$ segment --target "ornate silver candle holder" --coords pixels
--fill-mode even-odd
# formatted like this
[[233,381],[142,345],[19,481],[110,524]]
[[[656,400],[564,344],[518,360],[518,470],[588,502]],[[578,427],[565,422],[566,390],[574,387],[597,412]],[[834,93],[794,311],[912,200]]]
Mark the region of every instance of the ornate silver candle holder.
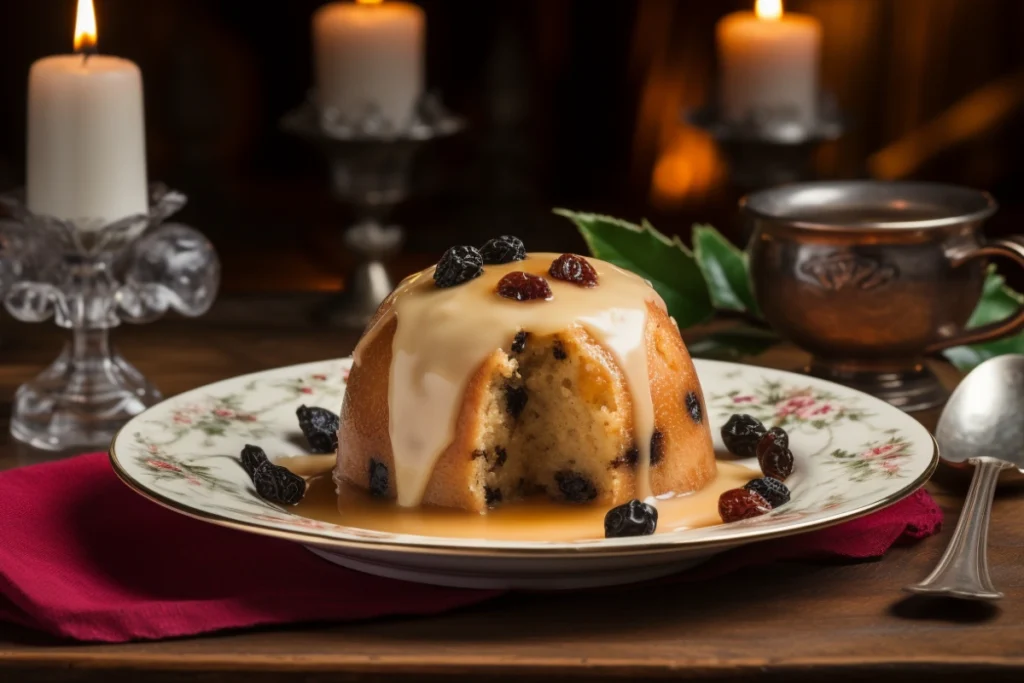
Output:
[[302,106],[285,117],[282,122],[283,129],[309,142],[325,156],[330,166],[333,195],[353,205],[357,219],[344,232],[343,243],[356,259],[356,264],[343,289],[317,316],[326,322],[352,328],[364,327],[381,302],[394,287],[384,265],[401,247],[403,236],[402,226],[387,224],[390,212],[410,194],[412,161],[427,143],[456,134],[464,128],[464,120],[446,110],[436,96],[426,95],[420,101],[412,119],[403,127],[395,127],[372,108],[357,120],[345,119],[332,109],[319,106],[314,95]]
[[158,390],[110,345],[109,330],[123,322],[150,323],[171,309],[187,316],[198,316],[210,309],[219,285],[220,264],[212,245],[197,231],[184,225],[163,222],[185,204],[184,195],[154,184],[148,214],[129,217],[109,225],[85,226],[29,212],[19,192],[0,197],[9,217],[0,224],[3,250],[0,254],[0,290],[6,310],[19,321],[39,323],[53,317],[58,326],[71,330],[71,339],[55,361],[38,376],[17,389],[12,410],[11,433],[18,440],[44,450],[107,446],[122,424],[162,398]]
[[811,124],[795,121],[783,114],[769,112],[742,122],[733,122],[723,119],[715,105],[683,113],[687,121],[711,134],[726,158],[733,184],[745,192],[812,178],[811,165],[814,151],[821,143],[835,140],[842,136],[845,126],[843,117],[833,97],[824,96],[819,104],[817,120]]

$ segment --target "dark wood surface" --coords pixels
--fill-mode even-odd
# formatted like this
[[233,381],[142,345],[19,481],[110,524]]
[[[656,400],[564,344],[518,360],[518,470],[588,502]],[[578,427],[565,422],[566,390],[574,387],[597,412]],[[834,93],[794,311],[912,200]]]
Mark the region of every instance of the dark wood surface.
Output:
[[[995,606],[907,597],[900,589],[926,575],[942,551],[956,521],[966,481],[942,471],[928,486],[947,514],[944,533],[914,546],[897,548],[881,561],[843,564],[782,563],[744,570],[699,584],[644,586],[564,594],[513,594],[473,608],[429,618],[399,618],[340,625],[312,625],[129,645],[88,645],[57,643],[38,634],[0,625],[0,681],[247,681],[456,680],[535,681],[562,679],[636,680],[669,678],[746,680],[756,675],[771,680],[1022,680],[1024,669],[1024,499],[1017,489],[1000,490],[994,507],[989,553],[993,579],[1007,597]],[[222,301],[211,316],[199,321],[165,321],[116,331],[122,351],[168,394],[245,372],[341,355],[352,349],[354,335],[304,324],[309,299],[282,297],[276,300]],[[14,388],[54,358],[62,338],[50,325],[18,325],[5,321],[0,332],[0,394],[6,415]],[[46,457],[12,445],[4,423],[0,440],[0,469],[38,461]],[[784,347],[756,360],[761,364],[797,369],[804,357]],[[939,366],[945,382],[956,383],[955,371]],[[934,411],[918,416],[930,428],[937,416]]]

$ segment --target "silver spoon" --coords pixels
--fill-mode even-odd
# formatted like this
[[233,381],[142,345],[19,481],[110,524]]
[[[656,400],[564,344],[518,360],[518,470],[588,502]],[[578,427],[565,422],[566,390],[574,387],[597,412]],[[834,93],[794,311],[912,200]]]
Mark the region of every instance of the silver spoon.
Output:
[[939,419],[936,435],[942,462],[958,468],[975,467],[974,475],[954,534],[934,571],[920,583],[906,587],[909,592],[983,600],[997,600],[1004,596],[994,586],[989,575],[986,553],[988,529],[994,491],[1001,472],[1012,469],[1024,475],[1024,355],[1003,355],[982,363],[966,376],[951,396]]

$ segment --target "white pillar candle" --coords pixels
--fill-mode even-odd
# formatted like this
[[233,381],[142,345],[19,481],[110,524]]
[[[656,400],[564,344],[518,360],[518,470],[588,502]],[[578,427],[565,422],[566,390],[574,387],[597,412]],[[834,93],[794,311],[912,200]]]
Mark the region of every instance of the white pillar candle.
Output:
[[313,23],[317,97],[320,106],[334,111],[345,121],[359,121],[372,111],[378,113],[393,128],[402,129],[410,122],[424,86],[424,43],[425,19],[423,11],[417,6],[404,2],[333,2],[322,7],[315,13]]
[[[124,217],[148,213],[148,203],[142,81],[140,70],[130,61],[111,56],[76,54],[46,57],[35,62],[29,72],[26,200],[28,209],[34,213],[72,221],[81,229],[96,229]],[[79,1],[79,18],[76,24],[76,48],[95,46],[95,23],[90,2]],[[83,11],[90,15],[83,20]]]
[[727,15],[717,24],[717,43],[720,69],[719,104],[723,118],[734,123],[749,122],[794,122],[809,126],[817,120],[818,79],[821,37],[820,23],[812,17],[790,13],[783,15],[781,0],[757,0],[755,12],[739,12]]

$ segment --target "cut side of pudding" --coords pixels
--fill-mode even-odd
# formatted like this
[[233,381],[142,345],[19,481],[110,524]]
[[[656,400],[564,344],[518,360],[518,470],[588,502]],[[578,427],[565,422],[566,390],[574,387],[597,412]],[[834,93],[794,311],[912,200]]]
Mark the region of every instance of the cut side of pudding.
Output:
[[[594,287],[561,280],[548,273],[559,254],[529,254],[525,260],[483,267],[483,274],[451,287],[436,287],[431,268],[406,279],[383,305],[358,346],[342,409],[336,476],[407,507],[424,504],[482,511],[535,494],[566,502],[617,505],[630,499],[696,491],[715,476],[716,468],[701,389],[685,345],[657,293],[641,278],[596,259],[588,259],[598,278]],[[499,285],[510,272],[545,278],[551,295],[548,299],[517,300],[498,295]]]

